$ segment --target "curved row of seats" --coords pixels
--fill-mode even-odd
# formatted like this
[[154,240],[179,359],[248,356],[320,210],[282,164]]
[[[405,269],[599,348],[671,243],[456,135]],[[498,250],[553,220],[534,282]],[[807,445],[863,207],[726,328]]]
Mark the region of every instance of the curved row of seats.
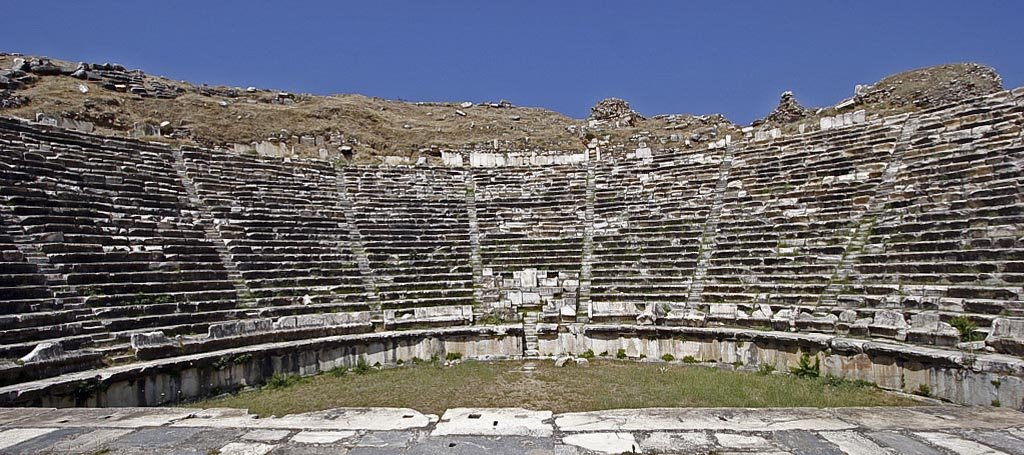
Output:
[[475,304],[531,310],[565,321],[586,313],[593,319],[632,320],[647,310],[650,318],[686,316],[684,324],[747,323],[783,328],[774,317],[785,314],[800,329],[828,331],[835,320],[856,321],[879,312],[930,313],[945,321],[966,314],[985,331],[994,319],[1024,317],[1024,197],[1021,192],[1024,110],[1013,93],[1003,93],[940,109],[868,121],[847,127],[719,148],[661,151],[636,158],[580,164],[507,168],[337,167],[328,162],[269,159],[212,150],[170,147],[51,129],[12,120],[0,120],[0,305],[0,359],[26,356],[40,341],[57,341],[64,349],[99,348],[114,360],[132,360],[127,341],[137,339],[229,333],[235,320],[252,320],[255,331],[287,316],[369,311],[384,328],[472,323]]

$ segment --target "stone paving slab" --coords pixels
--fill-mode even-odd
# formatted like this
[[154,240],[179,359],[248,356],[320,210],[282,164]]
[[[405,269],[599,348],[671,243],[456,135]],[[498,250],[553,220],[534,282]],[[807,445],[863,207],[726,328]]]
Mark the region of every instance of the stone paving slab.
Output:
[[451,408],[440,417],[399,408],[344,408],[278,417],[261,418],[237,409],[137,408],[81,409],[0,409],[0,455],[43,454],[194,454],[198,455],[377,454],[476,454],[583,455],[609,453],[728,454],[885,455],[1024,454],[1024,413],[1007,409],[931,406],[911,408],[769,409],[718,408],[655,408],[558,414],[514,408]]
[[489,436],[512,435],[549,437],[553,431],[553,425],[544,421],[549,421],[553,416],[552,411],[535,411],[518,408],[454,408],[446,411],[432,432],[433,436],[458,435],[480,435]]
[[329,410],[260,419],[255,416],[232,409],[186,410],[185,416],[173,423],[174,426],[185,427],[254,428],[273,429],[366,430],[377,431],[400,430],[416,428],[423,428],[437,421],[437,415],[423,414],[415,410],[403,408],[337,408]]
[[54,409],[47,412],[32,415],[12,422],[10,426],[27,427],[78,427],[82,426],[95,427],[132,428],[150,427],[166,425],[178,420],[184,419],[193,414],[194,410],[179,408],[78,408],[74,409]]
[[834,415],[832,410],[803,408],[781,409],[768,409],[718,408],[714,409],[692,408],[645,408],[573,413],[562,414],[556,417],[555,423],[558,428],[567,432],[602,431],[701,430],[762,431],[800,430],[833,430],[852,429],[856,425],[841,420]]

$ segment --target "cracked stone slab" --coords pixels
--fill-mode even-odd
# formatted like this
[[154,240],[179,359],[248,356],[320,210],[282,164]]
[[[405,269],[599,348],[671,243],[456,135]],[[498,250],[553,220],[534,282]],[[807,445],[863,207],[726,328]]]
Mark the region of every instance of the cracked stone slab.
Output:
[[644,452],[653,453],[672,453],[676,452],[689,453],[701,453],[706,452],[713,448],[714,444],[709,436],[702,432],[682,432],[678,433],[660,432],[654,432],[641,440],[639,445]]
[[14,428],[0,431],[0,451],[22,443],[48,434],[58,430],[54,428]]
[[971,439],[1008,453],[1020,454],[1024,454],[1024,442],[1021,438],[1024,434],[1020,434],[1017,438],[1007,432],[999,431],[987,431],[985,432],[974,432],[968,433],[967,437]]
[[716,433],[714,436],[719,446],[723,447],[730,450],[756,452],[760,453],[777,449],[776,445],[762,436],[731,433]]
[[885,447],[891,448],[901,455],[945,455],[944,453],[930,446],[919,440],[903,434],[889,431],[868,433],[866,436]]
[[554,414],[550,411],[535,411],[518,408],[454,408],[446,411],[443,415],[433,431],[431,436],[460,435],[483,435],[487,436],[510,435],[542,437],[550,437],[553,432],[552,424],[544,422],[551,419]]
[[960,438],[950,434],[937,432],[919,432],[914,435],[925,440],[932,444],[954,452],[961,455],[1007,455],[1006,453],[976,442]]
[[888,454],[897,455],[896,451],[882,447],[858,433],[853,431],[818,432],[819,436],[838,447],[848,455],[875,455]]
[[354,441],[354,445],[358,447],[391,448],[397,448],[406,447],[420,438],[420,434],[413,431],[380,431],[376,432],[371,432],[363,435]]
[[799,408],[783,409],[777,408],[757,409],[723,408],[646,408],[598,411],[560,414],[555,417],[555,424],[558,429],[565,432],[620,431],[688,431],[711,430],[734,431],[769,431],[806,430],[821,431],[854,429],[855,425],[836,418],[830,410],[822,409]]
[[813,432],[807,431],[781,431],[772,434],[773,438],[784,448],[797,455],[844,455],[844,453],[840,448],[821,438]]
[[218,455],[265,455],[272,451],[277,446],[260,443],[250,443],[234,442],[226,445],[219,449]]
[[142,452],[155,453],[177,452],[186,453],[206,453],[220,449],[228,442],[238,440],[244,432],[236,429],[182,428],[160,427],[158,428],[145,428],[137,429],[126,435],[108,443],[107,447],[116,453],[138,453]]
[[291,432],[287,430],[269,430],[264,429],[258,430],[251,431],[243,435],[242,439],[251,441],[268,442],[277,442],[287,437]]
[[90,427],[135,428],[162,426],[189,417],[194,410],[170,408],[77,408],[72,410],[66,409],[58,409],[24,418],[11,423],[10,426],[27,427]]
[[896,429],[917,430],[958,429],[963,428],[986,429],[1000,429],[1017,426],[1024,426],[1024,413],[1008,409],[998,408],[980,408],[945,406],[922,407],[916,408],[885,408],[884,412],[880,412],[880,408],[839,408],[834,410],[836,417],[860,427],[875,430]]
[[350,450],[348,455],[392,455],[396,453],[401,453],[407,455],[435,455],[439,454],[452,455],[549,455],[555,452],[551,438],[539,438],[515,436],[488,437],[480,436],[446,436],[427,438],[414,442],[407,448],[399,452],[391,448],[367,447],[357,447]]
[[225,415],[224,410],[197,411],[188,418],[175,422],[172,426],[183,427],[273,429],[336,430],[357,430],[380,431],[425,428],[436,420],[436,416],[423,414],[415,410],[404,408],[338,408],[329,410],[289,415],[278,417],[259,418],[255,415],[231,413]]
[[339,441],[353,437],[357,434],[355,431],[301,431],[291,438],[292,442],[304,444],[333,444]]
[[95,430],[87,428],[62,428],[0,450],[3,455],[32,455],[57,453],[61,454],[80,453],[92,453],[102,450],[104,441],[100,440],[93,444],[89,440],[81,441],[85,443],[75,443],[81,436],[96,432],[109,431],[119,432],[118,437],[132,431],[125,429]]
[[10,425],[20,421],[56,410],[53,408],[2,408],[0,411],[0,425]]
[[616,432],[612,433],[583,433],[568,435],[562,438],[562,443],[571,445],[595,452],[609,454],[634,453],[642,453],[639,445],[631,433]]

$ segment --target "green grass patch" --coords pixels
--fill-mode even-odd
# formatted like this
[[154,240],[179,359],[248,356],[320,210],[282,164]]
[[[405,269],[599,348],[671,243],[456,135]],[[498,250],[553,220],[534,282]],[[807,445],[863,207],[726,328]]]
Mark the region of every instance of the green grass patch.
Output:
[[454,407],[515,407],[562,412],[651,407],[808,407],[903,406],[921,404],[910,399],[885,392],[869,384],[832,378],[801,378],[790,375],[759,374],[676,364],[626,362],[594,359],[588,368],[556,368],[551,361],[536,362],[536,371],[523,371],[521,362],[466,362],[446,368],[438,362],[407,362],[403,367],[380,370],[368,369],[362,374],[324,374],[289,383],[194,403],[187,406],[245,408],[261,416],[290,414],[340,407],[406,407],[437,414]]

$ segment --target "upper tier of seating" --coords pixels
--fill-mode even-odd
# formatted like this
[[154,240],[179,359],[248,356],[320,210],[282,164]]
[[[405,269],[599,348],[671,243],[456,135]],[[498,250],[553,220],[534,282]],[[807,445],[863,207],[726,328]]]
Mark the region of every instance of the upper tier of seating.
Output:
[[1021,189],[1024,184],[1024,109],[1016,99],[1004,97],[986,97],[952,107],[924,112],[915,116],[919,124],[910,139],[892,189],[883,196],[884,206],[876,218],[868,220],[869,230],[849,280],[843,286],[840,303],[853,307],[917,310],[937,310],[949,317],[966,314],[985,326],[996,316],[1024,316],[1024,193]]
[[337,175],[329,164],[314,162],[290,163],[260,160],[254,157],[221,152],[186,150],[181,153],[187,177],[195,187],[202,208],[210,211],[219,236],[223,238],[231,259],[235,263],[256,307],[264,310],[263,314],[293,314],[302,312],[368,309],[368,294],[352,248],[351,230],[340,201],[344,195],[339,192]]
[[631,163],[601,163],[595,166],[594,237],[592,292],[592,317],[634,317],[649,305],[679,308],[685,304],[690,290],[690,283],[699,259],[702,232],[714,202],[714,196],[725,149],[707,151],[675,153],[667,151],[655,154],[650,158]]
[[[73,301],[56,304],[53,312],[82,320],[84,308],[86,318],[103,324],[84,324],[82,333],[102,328],[114,335],[108,342],[125,341],[134,331],[158,329],[173,332],[202,331],[209,322],[236,318],[237,295],[210,240],[194,218],[184,190],[174,171],[172,153],[168,147],[39,129],[9,121],[0,122],[0,140],[4,141],[0,164],[6,167],[0,191],[6,205],[6,223],[18,226],[17,237],[26,249],[38,253],[66,296],[79,296],[81,305]],[[30,350],[38,339],[4,347],[10,352]]]
[[347,168],[342,171],[347,198],[354,204],[353,221],[359,231],[382,307],[386,309],[411,310],[418,307],[471,305],[473,301],[473,275],[470,263],[471,248],[465,171],[458,169],[436,168],[382,169]]

